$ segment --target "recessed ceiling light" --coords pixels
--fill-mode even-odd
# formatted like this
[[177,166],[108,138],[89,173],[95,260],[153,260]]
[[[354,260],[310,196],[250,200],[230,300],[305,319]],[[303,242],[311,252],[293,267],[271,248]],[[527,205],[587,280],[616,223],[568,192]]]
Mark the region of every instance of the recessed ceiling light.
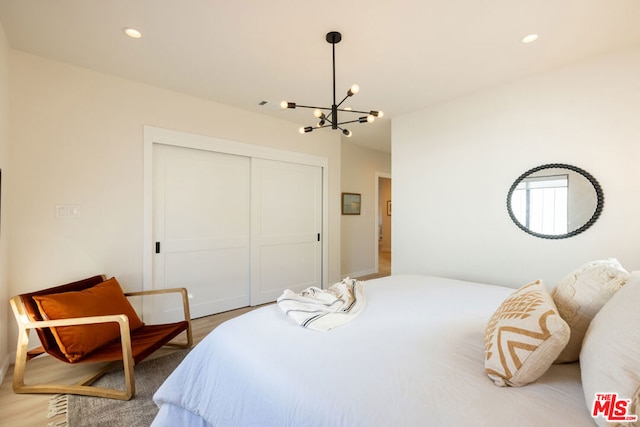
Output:
[[133,28],[128,27],[124,27],[123,30],[124,33],[128,36],[132,38],[138,39],[142,37],[142,33],[139,31]]
[[537,40],[540,37],[536,34],[530,34],[526,36],[521,40],[524,44],[531,43]]

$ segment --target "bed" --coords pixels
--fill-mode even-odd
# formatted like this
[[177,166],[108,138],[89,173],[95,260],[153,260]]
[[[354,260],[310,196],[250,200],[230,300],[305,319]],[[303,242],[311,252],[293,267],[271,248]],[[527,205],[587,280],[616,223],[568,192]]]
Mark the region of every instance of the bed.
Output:
[[595,426],[584,396],[578,362],[553,365],[537,380],[523,387],[497,387],[486,374],[484,365],[485,329],[494,311],[515,290],[511,288],[427,276],[407,275],[370,280],[365,283],[366,307],[354,320],[325,333],[306,329],[287,318],[276,304],[263,307],[223,323],[198,344],[153,396],[160,410],[152,426],[470,426]]

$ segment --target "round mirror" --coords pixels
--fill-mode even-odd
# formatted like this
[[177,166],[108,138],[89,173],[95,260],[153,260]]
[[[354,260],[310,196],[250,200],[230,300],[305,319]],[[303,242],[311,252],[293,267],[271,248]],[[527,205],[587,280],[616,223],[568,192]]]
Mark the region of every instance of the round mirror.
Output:
[[596,180],[587,172],[577,167],[565,164],[547,164],[532,169],[519,176],[509,190],[507,198],[507,206],[509,215],[516,225],[527,233],[541,238],[558,239],[574,236],[586,230],[596,221],[602,211],[604,200],[602,189]]

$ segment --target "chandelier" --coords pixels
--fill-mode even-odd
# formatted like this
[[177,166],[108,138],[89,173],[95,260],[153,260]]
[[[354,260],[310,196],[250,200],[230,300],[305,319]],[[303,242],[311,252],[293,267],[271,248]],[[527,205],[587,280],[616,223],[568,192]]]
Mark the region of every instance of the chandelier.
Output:
[[[350,97],[358,93],[360,87],[356,84],[352,85],[348,90],[346,96],[338,103],[336,103],[335,52],[335,45],[340,42],[342,38],[341,33],[333,31],[326,34],[326,41],[332,45],[333,81],[333,104],[329,107],[320,107],[301,105],[294,102],[284,101],[281,102],[281,108],[286,109],[305,108],[314,110],[314,115],[319,121],[315,127],[311,126],[303,127],[299,130],[301,134],[308,133],[315,129],[329,127],[335,130],[338,129],[349,138],[352,134],[351,131],[341,126],[352,123],[362,123],[373,122],[376,117],[382,117],[384,112],[373,110],[368,112],[355,110],[348,108],[340,108],[343,103]],[[340,122],[338,116],[338,112],[362,114],[367,114],[353,120],[349,120]]]

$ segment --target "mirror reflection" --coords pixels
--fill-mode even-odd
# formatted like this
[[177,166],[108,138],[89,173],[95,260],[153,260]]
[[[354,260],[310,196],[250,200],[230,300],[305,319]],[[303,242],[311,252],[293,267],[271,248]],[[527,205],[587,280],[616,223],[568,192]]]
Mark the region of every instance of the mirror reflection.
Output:
[[539,237],[556,239],[569,237],[577,234],[585,230],[593,224],[602,210],[603,198],[601,188],[595,179],[585,171],[574,166],[562,164],[548,164],[531,169],[519,177],[510,188],[507,199],[508,213],[516,225],[528,233]]

